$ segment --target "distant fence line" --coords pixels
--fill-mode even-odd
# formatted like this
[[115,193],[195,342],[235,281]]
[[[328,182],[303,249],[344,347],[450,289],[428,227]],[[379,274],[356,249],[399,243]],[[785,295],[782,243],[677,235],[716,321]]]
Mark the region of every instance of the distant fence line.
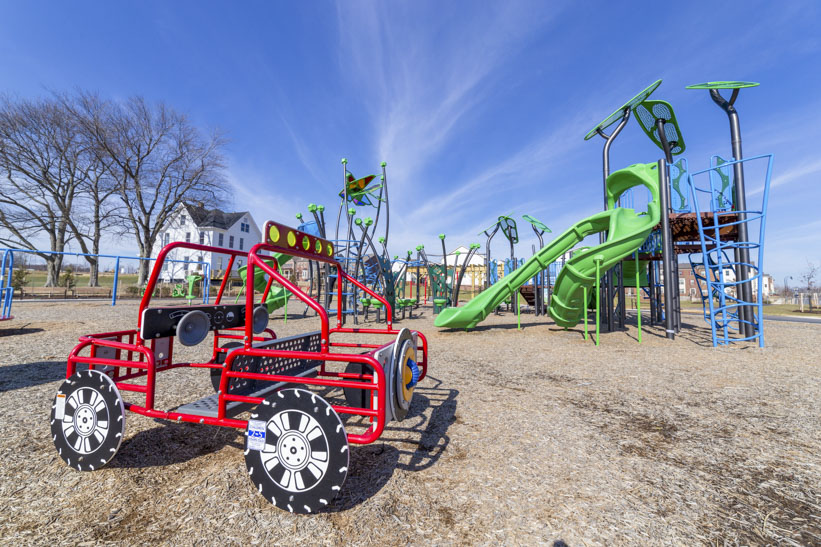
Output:
[[[135,284],[125,287],[121,287],[120,278],[123,262],[132,261],[148,261],[150,266],[157,258],[146,258],[123,255],[95,254],[70,252],[63,252],[20,249],[8,249],[0,248],[0,252],[8,251],[14,254],[23,253],[32,257],[28,260],[44,260],[41,255],[61,255],[65,257],[96,257],[99,266],[98,275],[107,273],[103,269],[103,259],[107,259],[107,264],[113,268],[113,283],[111,287],[23,287],[20,293],[20,297],[67,298],[87,298],[98,297],[111,298],[112,306],[116,305],[118,295],[122,296],[125,288],[127,295],[129,287],[136,287],[132,291],[134,296],[138,295],[141,288]],[[202,276],[205,281],[201,293],[203,303],[207,303],[210,296],[210,263],[202,261],[181,260],[165,258],[165,262],[171,262],[201,266]],[[23,264],[19,259],[16,263],[16,269],[28,268],[28,264]],[[64,265],[63,273],[72,265]]]

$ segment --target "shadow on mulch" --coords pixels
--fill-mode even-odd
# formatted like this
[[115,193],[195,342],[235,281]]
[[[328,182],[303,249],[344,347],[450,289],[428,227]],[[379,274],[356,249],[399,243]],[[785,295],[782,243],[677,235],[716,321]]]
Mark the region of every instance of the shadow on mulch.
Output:
[[144,468],[170,465],[185,462],[215,452],[229,445],[240,450],[244,450],[244,437],[240,430],[224,427],[206,427],[201,425],[182,422],[160,422],[164,425],[139,432],[132,437],[124,441],[116,456],[107,467],[116,468]]
[[57,381],[65,378],[66,368],[66,361],[44,361],[42,362],[24,363],[6,366],[0,366],[0,393],[13,390],[36,386],[46,383]]
[[[457,421],[456,413],[458,390],[441,388],[441,381],[428,375],[426,379],[435,382],[434,387],[420,387],[415,390],[412,404],[408,414],[402,422],[393,422],[385,427],[385,432],[401,432],[407,436],[380,440],[370,445],[357,447],[350,452],[350,470],[342,495],[328,508],[328,512],[340,512],[353,508],[374,496],[387,484],[396,469],[414,472],[425,470],[437,462],[451,443],[447,431],[451,424]],[[425,417],[430,409],[430,418]]]
[[19,328],[14,328],[0,329],[0,338],[10,336],[23,335],[36,333],[41,332],[45,329],[39,328],[17,327]]

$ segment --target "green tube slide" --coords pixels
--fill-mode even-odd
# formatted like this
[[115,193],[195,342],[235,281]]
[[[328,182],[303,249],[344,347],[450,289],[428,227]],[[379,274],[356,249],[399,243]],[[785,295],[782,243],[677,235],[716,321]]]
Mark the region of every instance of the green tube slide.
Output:
[[[265,302],[269,314],[280,307],[284,306],[291,294],[284,287],[280,287],[273,283]],[[265,290],[267,283],[266,273],[260,268],[256,267],[254,271],[254,287],[255,291],[262,292]],[[276,253],[273,256],[281,266],[288,262],[292,257],[288,255]],[[246,280],[246,270],[247,266],[242,266],[238,269],[238,273],[243,282]],[[264,260],[270,267],[272,260]]]
[[[438,315],[434,323],[438,327],[471,329],[486,318],[495,308],[508,299],[539,272],[590,235],[607,231],[607,239],[604,243],[576,252],[561,270],[555,284],[549,312],[559,327],[573,327],[582,319],[585,312],[583,293],[595,284],[596,261],[601,261],[601,273],[608,270],[640,247],[660,220],[659,193],[657,164],[635,164],[611,174],[607,180],[608,210],[589,217],[575,224],[539,251],[519,268],[490,287],[462,307],[447,308]],[[637,213],[632,209],[614,208],[619,196],[628,189],[640,185],[646,186],[653,195],[646,212]]]

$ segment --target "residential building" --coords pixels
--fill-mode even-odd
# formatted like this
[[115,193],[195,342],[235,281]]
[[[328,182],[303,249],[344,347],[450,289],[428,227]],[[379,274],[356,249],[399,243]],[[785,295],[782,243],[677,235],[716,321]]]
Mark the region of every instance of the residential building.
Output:
[[[181,241],[247,252],[252,246],[261,241],[261,232],[253,218],[249,212],[225,212],[215,209],[206,209],[202,205],[180,204],[175,210],[164,227],[152,253],[156,257],[162,247],[174,241]],[[230,260],[230,255],[216,252],[203,252],[190,249],[174,249],[169,255],[163,266],[160,279],[167,282],[184,280],[187,275],[204,271],[204,263],[209,265],[212,278],[221,277]],[[231,271],[236,275],[236,270],[245,264],[245,257],[236,257]]]

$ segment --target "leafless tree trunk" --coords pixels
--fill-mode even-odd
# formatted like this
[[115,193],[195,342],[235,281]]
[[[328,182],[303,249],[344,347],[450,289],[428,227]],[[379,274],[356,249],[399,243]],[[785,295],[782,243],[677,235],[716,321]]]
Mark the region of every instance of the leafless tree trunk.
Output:
[[[105,155],[122,201],[125,221],[135,236],[140,258],[149,258],[156,241],[177,205],[185,201],[195,201],[213,205],[219,204],[224,196],[223,160],[221,152],[224,141],[218,134],[206,137],[181,114],[162,103],[151,105],[139,96],[122,103],[104,102],[94,95],[86,94],[79,98],[78,112],[87,133],[95,138],[98,147]],[[148,261],[141,261],[138,271],[138,283],[143,284],[147,279]]]
[[816,277],[819,272],[819,266],[807,259],[807,269],[802,273],[801,278],[802,283],[806,286],[806,289],[810,296],[809,301],[809,307],[811,313],[813,308],[812,298],[812,294],[814,291],[814,285]]
[[[5,97],[0,102],[0,188],[0,227],[6,231],[0,235],[0,243],[14,247],[36,250],[43,245],[37,238],[47,237],[51,252],[63,252],[66,244],[72,237],[69,225],[69,216],[74,204],[83,173],[78,169],[80,151],[77,126],[55,100],[13,101]],[[36,253],[46,261],[47,269],[46,286],[57,286],[62,263],[62,255]]]

